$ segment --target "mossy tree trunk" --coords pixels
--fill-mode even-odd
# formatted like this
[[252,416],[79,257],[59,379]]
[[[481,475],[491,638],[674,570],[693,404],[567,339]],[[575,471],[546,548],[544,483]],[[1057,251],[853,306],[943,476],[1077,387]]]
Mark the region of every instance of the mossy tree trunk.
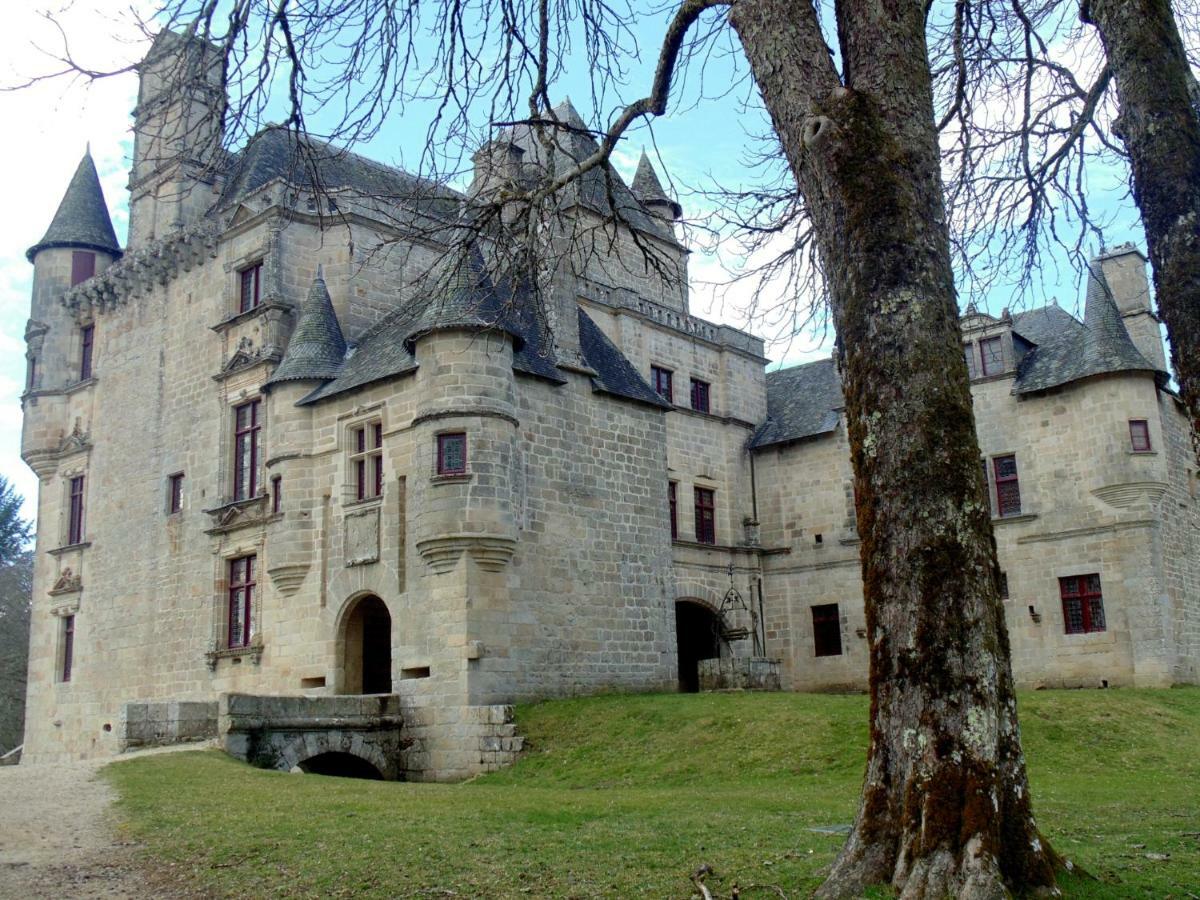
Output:
[[1158,305],[1167,327],[1173,365],[1194,430],[1195,449],[1200,455],[1200,101],[1169,0],[1091,0],[1082,4],[1081,16],[1099,29],[1115,79],[1120,106],[1117,128],[1131,159],[1134,197],[1143,217]]
[[815,226],[838,336],[857,494],[870,664],[871,726],[867,773],[855,826],[818,897],[859,896],[866,885],[890,882],[905,897],[1000,897],[1008,892],[1053,888],[1057,858],[1040,836],[1031,813],[990,517],[961,342],[942,195],[922,2],[914,0],[843,0],[837,4],[842,74],[835,70],[810,3],[791,0],[737,0],[730,15]]

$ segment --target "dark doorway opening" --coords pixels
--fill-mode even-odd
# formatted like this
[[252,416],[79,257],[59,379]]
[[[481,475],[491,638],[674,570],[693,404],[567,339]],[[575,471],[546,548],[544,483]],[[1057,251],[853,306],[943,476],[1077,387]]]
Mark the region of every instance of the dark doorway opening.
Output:
[[310,774],[374,780],[383,780],[382,774],[373,764],[353,754],[342,752],[328,752],[317,755],[299,763],[298,767],[306,774]]
[[698,603],[687,601],[678,601],[675,606],[678,649],[679,688],[683,692],[698,692],[700,688],[698,666],[700,660],[720,657],[720,619],[713,611]]
[[386,605],[377,596],[369,595],[360,599],[348,615],[344,631],[343,680],[343,692],[351,694],[379,694],[391,692],[391,619]]

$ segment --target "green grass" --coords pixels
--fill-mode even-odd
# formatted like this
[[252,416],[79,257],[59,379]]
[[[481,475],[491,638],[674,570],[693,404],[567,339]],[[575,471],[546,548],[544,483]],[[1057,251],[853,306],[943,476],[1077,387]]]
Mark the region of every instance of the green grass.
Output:
[[[778,895],[744,890],[751,884],[779,884],[791,899],[808,895],[842,843],[843,835],[815,830],[849,823],[853,819],[864,760],[867,706],[865,697],[779,694],[609,696],[519,707],[519,730],[529,738],[526,756],[511,769],[459,785],[381,783],[253,770],[216,752],[175,753],[116,763],[105,770],[119,791],[121,813],[155,866],[190,886],[222,896],[333,897],[689,897],[688,873],[706,862],[720,875],[711,887],[727,895],[736,881],[746,897]],[[1198,897],[1200,885],[1200,688],[1155,691],[1038,692],[1020,698],[1025,743],[1039,824],[1055,846],[1098,880],[1071,879],[1063,885],[1067,897]]]

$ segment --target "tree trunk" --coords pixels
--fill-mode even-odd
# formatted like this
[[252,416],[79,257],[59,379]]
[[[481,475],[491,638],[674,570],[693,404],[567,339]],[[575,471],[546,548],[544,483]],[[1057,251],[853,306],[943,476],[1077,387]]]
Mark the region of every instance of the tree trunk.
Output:
[[1200,99],[1192,94],[1193,80],[1169,0],[1084,0],[1080,15],[1099,29],[1115,79],[1121,109],[1117,128],[1131,159],[1134,197],[1143,218],[1159,309],[1167,327],[1172,361],[1193,428],[1194,447],[1200,458]]
[[855,826],[818,897],[858,896],[869,884],[890,883],[905,897],[1001,897],[1011,890],[1053,889],[1057,857],[1040,837],[1031,813],[992,532],[961,342],[942,197],[922,3],[911,0],[844,0],[838,4],[838,30],[844,73],[834,71],[810,3],[790,0],[738,0],[730,15],[814,223],[837,330],[857,491],[857,511],[870,656],[871,730],[865,785]]

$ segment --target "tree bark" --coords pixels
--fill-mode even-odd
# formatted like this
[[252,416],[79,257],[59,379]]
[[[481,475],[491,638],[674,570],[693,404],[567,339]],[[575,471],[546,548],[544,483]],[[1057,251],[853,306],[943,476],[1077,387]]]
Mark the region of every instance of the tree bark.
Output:
[[843,0],[837,4],[842,76],[833,67],[811,4],[792,0],[738,0],[730,15],[815,226],[837,334],[857,492],[857,512],[870,656],[871,729],[866,777],[855,826],[818,897],[858,897],[867,885],[889,883],[904,897],[993,897],[1054,887],[1058,858],[1039,834],[1033,818],[1022,752],[996,556],[963,355],[943,204],[922,3],[914,0]]
[[1200,99],[1193,95],[1193,79],[1169,0],[1085,0],[1081,8],[1082,18],[1098,27],[1115,78],[1120,106],[1117,128],[1131,159],[1134,199],[1142,213],[1159,309],[1167,327],[1173,366],[1193,428],[1194,449],[1200,459]]

